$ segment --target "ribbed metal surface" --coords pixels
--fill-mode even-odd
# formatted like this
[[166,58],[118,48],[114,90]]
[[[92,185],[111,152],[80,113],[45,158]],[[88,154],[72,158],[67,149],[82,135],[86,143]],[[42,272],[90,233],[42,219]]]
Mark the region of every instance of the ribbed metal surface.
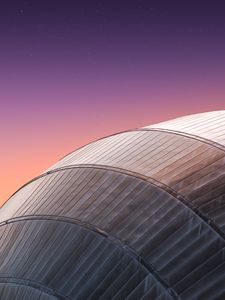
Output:
[[[218,138],[224,135],[225,130],[221,121],[224,115],[222,111],[188,117],[169,122],[168,130],[164,125],[126,132],[105,138],[81,148],[65,157],[46,172],[17,191],[0,211],[0,289],[6,300],[16,293],[24,293],[24,296],[12,296],[16,299],[27,299],[26,293],[34,295],[32,299],[39,295],[40,299],[94,299],[202,299],[206,300],[225,299],[225,152],[222,144]],[[204,135],[206,124],[212,124],[211,141]],[[219,136],[216,128],[221,123]]]
[[[154,289],[157,296],[164,294],[164,299],[171,299],[167,291],[133,255],[103,236],[76,224],[63,221],[40,218],[31,220],[22,220],[0,226],[0,233],[2,237],[0,247],[1,251],[0,256],[0,277],[7,277],[11,278],[36,282],[41,286],[48,287],[48,289],[57,295],[57,299],[124,299],[129,296],[131,299],[135,299],[130,294],[137,288],[140,297]],[[15,288],[11,286],[7,289]],[[36,289],[33,294],[36,295]]]
[[[2,215],[5,219],[21,216],[40,215],[62,216],[80,221],[84,223],[93,225],[109,235],[109,237],[114,237],[133,250],[143,259],[156,270],[160,277],[173,289],[175,293],[179,294],[200,280],[202,276],[202,270],[215,269],[223,262],[223,258],[220,254],[225,245],[224,239],[218,234],[199,216],[177,199],[165,191],[144,180],[131,176],[111,171],[87,167],[59,171],[41,178],[28,185],[26,195],[22,189],[12,198],[14,211],[10,216]],[[220,257],[208,265],[208,259],[215,255]],[[27,200],[21,205],[20,200],[22,195]],[[209,284],[208,279],[204,278],[204,284]],[[188,253],[195,254],[188,257]]]
[[50,170],[76,165],[87,164],[92,164],[98,166],[103,166],[112,167],[135,173],[155,180],[160,185],[161,183],[167,186],[177,193],[183,196],[203,214],[211,220],[225,233],[225,205],[223,205],[225,190],[225,151],[217,148],[207,143],[187,137],[165,132],[151,131],[134,131],[120,134],[100,140],[84,147],[72,153],[53,166]]
[[225,111],[214,111],[212,112],[202,113],[181,117],[169,121],[163,122],[149,126],[143,127],[150,129],[156,128],[169,130],[176,131],[204,138],[225,146]]
[[44,292],[37,288],[34,288],[28,285],[24,285],[19,280],[16,284],[16,282],[9,282],[3,280],[3,283],[0,283],[0,299],[9,300],[17,299],[30,300],[58,300],[59,298],[48,294]]

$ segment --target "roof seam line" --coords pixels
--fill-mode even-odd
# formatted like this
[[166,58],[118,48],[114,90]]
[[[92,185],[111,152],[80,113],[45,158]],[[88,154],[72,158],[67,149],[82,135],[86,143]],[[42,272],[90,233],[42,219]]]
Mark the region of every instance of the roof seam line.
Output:
[[193,139],[199,141],[200,141],[214,147],[219,149],[225,152],[225,146],[224,146],[219,143],[212,140],[201,137],[197,135],[191,134],[185,132],[163,128],[158,128],[154,127],[156,128],[142,128],[132,130],[134,131],[150,131],[165,132],[171,134],[182,136]]
[[[4,226],[10,224],[23,221],[40,220],[47,220],[59,222],[69,223],[91,231],[106,238],[113,244],[121,249],[128,255],[133,259],[134,259],[146,269],[147,269],[152,276],[158,281],[168,294],[174,298],[174,299],[178,299],[178,295],[169,285],[166,280],[161,277],[158,272],[153,266],[152,264],[148,262],[140,255],[134,250],[132,248],[125,244],[118,238],[108,234],[102,230],[95,226],[89,223],[86,223],[76,219],[66,217],[62,217],[53,215],[29,215],[25,216],[11,218],[0,223],[0,226]],[[71,300],[68,297],[64,299]]]
[[71,300],[73,299],[69,297],[59,293],[55,290],[39,283],[40,282],[33,281],[29,279],[24,279],[16,277],[0,277],[0,283],[11,284],[15,284],[33,288],[48,295],[56,297],[61,300]]
[[29,184],[41,178],[57,172],[70,169],[79,168],[101,169],[103,170],[115,172],[137,178],[137,179],[145,181],[151,184],[176,198],[177,200],[181,202],[195,213],[209,226],[218,234],[225,240],[225,234],[213,221],[213,220],[208,217],[204,214],[195,206],[192,203],[188,202],[184,196],[173,189],[167,185],[151,177],[143,175],[139,173],[127,170],[122,168],[103,165],[91,164],[74,164],[76,165],[71,165],[62,167],[47,171],[46,173],[41,174],[41,175],[34,178],[28,182],[16,191],[11,197],[17,193],[20,190]]
[[136,131],[155,131],[171,133],[192,138],[196,138],[198,140],[214,146],[224,151],[225,151],[225,146],[222,145],[218,143],[196,135],[185,133],[181,131],[177,131],[168,129],[156,128],[151,127],[153,128],[139,127],[141,128],[135,128],[121,131],[102,137],[88,143],[77,148],[77,149],[70,152],[62,157],[59,161],[65,158],[70,155],[75,151],[79,150],[93,143],[93,142],[97,142],[104,139],[115,136],[121,134],[128,133]]
[[42,175],[44,176],[57,172],[68,169],[79,168],[89,168],[102,169],[108,171],[118,172],[119,173],[137,178],[137,179],[145,181],[153,185],[176,198],[177,200],[181,202],[195,213],[209,226],[218,234],[225,240],[225,233],[214,223],[212,219],[211,219],[200,211],[198,208],[191,203],[186,200],[185,196],[179,193],[175,190],[167,185],[151,177],[143,175],[139,173],[127,170],[121,168],[102,165],[88,164],[82,164],[78,165],[72,165],[52,170],[45,173]]

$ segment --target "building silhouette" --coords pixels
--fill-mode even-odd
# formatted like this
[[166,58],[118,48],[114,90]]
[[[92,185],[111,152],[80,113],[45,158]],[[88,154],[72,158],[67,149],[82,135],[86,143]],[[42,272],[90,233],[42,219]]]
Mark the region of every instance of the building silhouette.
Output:
[[101,299],[125,300],[150,299],[164,300],[175,299],[225,300],[225,111],[216,111],[182,117],[166,122],[120,133],[101,139],[82,147],[66,156],[38,177],[32,180],[18,190],[0,210],[0,299],[8,300]]

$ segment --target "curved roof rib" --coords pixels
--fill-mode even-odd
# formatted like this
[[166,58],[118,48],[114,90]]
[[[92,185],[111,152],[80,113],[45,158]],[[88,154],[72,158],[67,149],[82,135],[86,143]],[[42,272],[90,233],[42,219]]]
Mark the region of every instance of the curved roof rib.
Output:
[[113,135],[96,141],[74,151],[55,164],[43,174],[26,184],[13,195],[0,211],[0,291],[6,300],[15,299],[24,300],[31,299],[49,300],[58,299],[95,300],[93,299],[135,300],[139,299],[164,300],[180,299],[185,300],[199,299],[210,300],[225,299],[225,111],[217,111],[189,116]]

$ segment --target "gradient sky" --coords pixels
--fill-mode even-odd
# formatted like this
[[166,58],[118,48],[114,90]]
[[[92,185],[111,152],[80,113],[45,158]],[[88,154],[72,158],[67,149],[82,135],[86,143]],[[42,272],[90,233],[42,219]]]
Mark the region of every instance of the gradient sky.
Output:
[[221,1],[202,2],[178,1],[102,1],[88,0],[76,1],[13,1],[8,0],[0,4],[0,126],[1,133],[0,180],[0,205],[20,186],[46,169],[57,160],[72,150],[97,138],[128,129],[147,125],[182,115],[212,110],[225,109],[225,4]]

